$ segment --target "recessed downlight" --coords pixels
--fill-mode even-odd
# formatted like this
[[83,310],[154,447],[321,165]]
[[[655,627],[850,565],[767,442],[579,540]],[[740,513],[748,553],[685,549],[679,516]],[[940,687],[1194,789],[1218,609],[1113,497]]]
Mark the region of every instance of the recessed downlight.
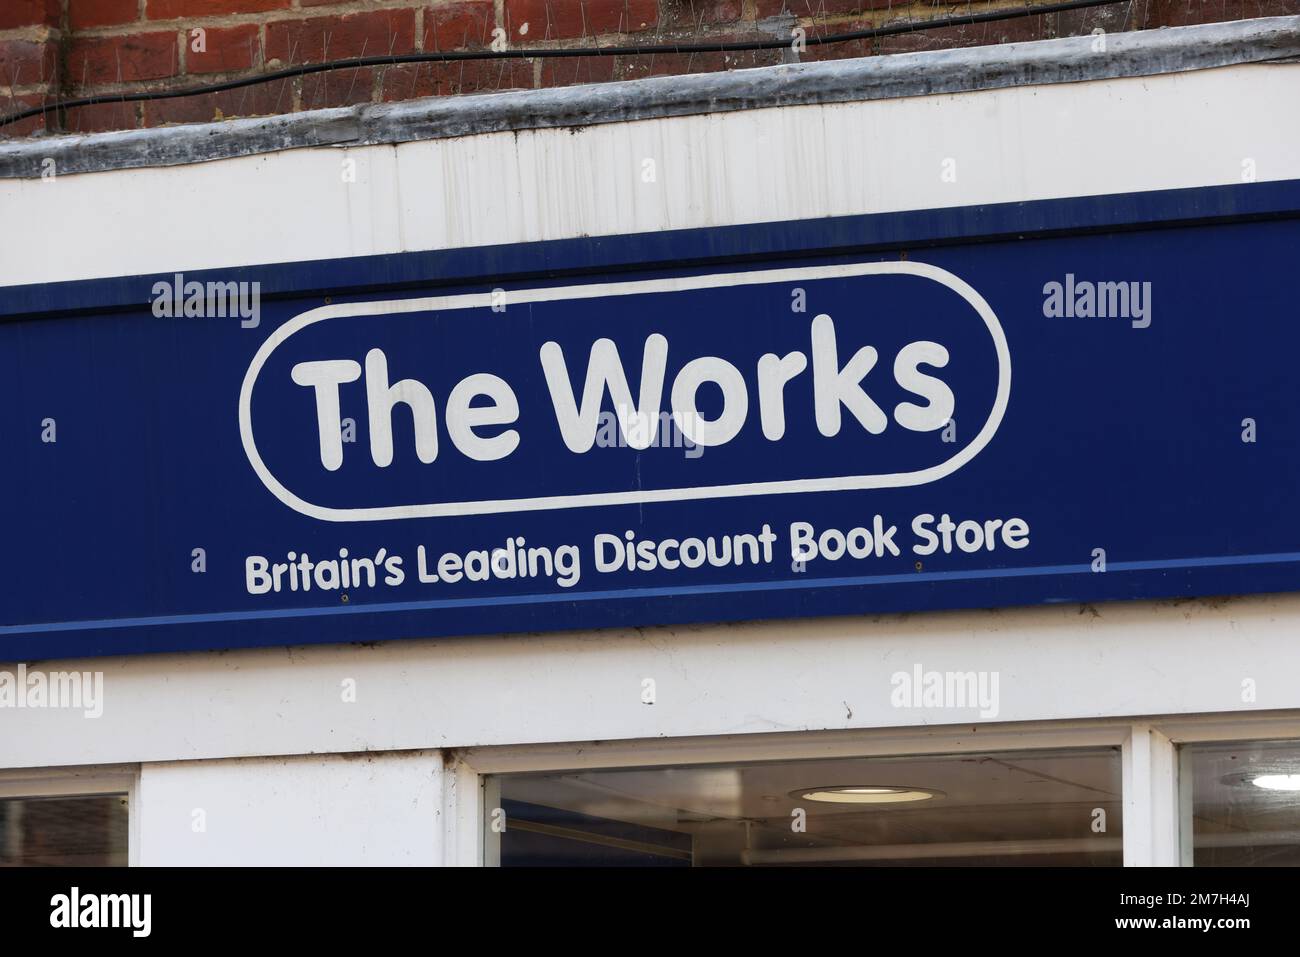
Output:
[[1249,782],[1256,787],[1272,791],[1300,791],[1300,774],[1269,774],[1254,775]]
[[1257,792],[1264,791],[1279,795],[1300,792],[1300,773],[1294,765],[1264,765],[1232,772],[1218,779],[1221,783],[1230,787]]
[[867,785],[851,785],[847,786],[821,787],[792,792],[793,797],[815,802],[849,804],[877,804],[910,803],[928,800],[941,796],[941,792],[929,789],[906,787]]

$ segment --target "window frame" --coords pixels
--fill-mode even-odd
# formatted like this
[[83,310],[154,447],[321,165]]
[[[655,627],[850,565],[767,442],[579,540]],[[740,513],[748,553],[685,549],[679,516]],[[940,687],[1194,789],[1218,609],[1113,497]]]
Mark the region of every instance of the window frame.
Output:
[[[501,792],[494,776],[504,774],[863,757],[900,757],[987,752],[1006,753],[1119,746],[1122,759],[1123,866],[1191,866],[1190,843],[1185,846],[1181,836],[1190,832],[1191,787],[1180,787],[1180,747],[1185,744],[1261,740],[1300,740],[1300,712],[1263,712],[1259,713],[1010,723],[1003,725],[957,725],[861,730],[768,733],[665,739],[482,747],[456,752],[451,769],[461,783],[455,790],[465,798],[453,802],[446,821],[462,838],[448,842],[448,864],[499,866],[499,838],[489,826]],[[464,840],[466,827],[478,836],[474,842]]]
[[139,793],[140,771],[138,766],[87,766],[82,767],[34,768],[0,770],[0,799],[62,797],[89,797],[101,795],[126,794],[128,805],[127,856],[128,867],[139,866],[140,807],[137,798]]
[[[499,843],[490,830],[491,810],[499,805],[499,789],[493,776],[504,774],[863,757],[896,757],[993,752],[1007,753],[1118,746],[1122,758],[1123,866],[1191,866],[1191,848],[1181,837],[1190,833],[1191,787],[1180,788],[1181,746],[1190,744],[1300,740],[1300,710],[1245,713],[990,724],[784,732],[494,746],[442,750],[440,858],[443,865],[492,866],[499,864]],[[140,805],[140,765],[0,769],[0,798],[72,796],[126,793],[128,800],[128,866],[139,866],[141,822],[148,810]]]

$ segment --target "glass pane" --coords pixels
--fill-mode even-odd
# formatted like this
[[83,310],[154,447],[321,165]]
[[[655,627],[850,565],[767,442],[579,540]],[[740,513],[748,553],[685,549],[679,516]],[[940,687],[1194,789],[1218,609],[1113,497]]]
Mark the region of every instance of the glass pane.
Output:
[[501,865],[674,866],[748,865],[907,866],[932,865],[1121,865],[1122,857],[1119,749],[1080,751],[829,760],[584,771],[499,776],[500,810],[487,808],[488,841],[499,841]]
[[126,794],[90,796],[0,799],[0,866],[127,866],[128,807]]
[[[1191,862],[1196,866],[1300,866],[1300,742],[1253,742],[1222,745],[1186,745],[1182,750],[1182,772],[1184,781],[1191,781]],[[1184,820],[1184,840],[1188,830]]]

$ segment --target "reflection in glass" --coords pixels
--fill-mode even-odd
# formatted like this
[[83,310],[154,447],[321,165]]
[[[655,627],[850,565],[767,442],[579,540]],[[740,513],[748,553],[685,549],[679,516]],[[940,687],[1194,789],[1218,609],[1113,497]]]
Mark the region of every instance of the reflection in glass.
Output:
[[507,825],[504,833],[489,833],[490,861],[498,848],[502,866],[555,865],[620,866],[805,866],[1031,865],[1116,866],[1122,862],[1119,750],[1099,750],[776,762],[507,775],[495,779]]
[[109,794],[88,796],[0,799],[0,867],[33,866],[127,866],[128,807],[126,794]]
[[1300,866],[1300,742],[1254,742],[1208,745],[1187,745],[1182,748],[1180,773],[1184,784],[1183,863],[1198,866]]

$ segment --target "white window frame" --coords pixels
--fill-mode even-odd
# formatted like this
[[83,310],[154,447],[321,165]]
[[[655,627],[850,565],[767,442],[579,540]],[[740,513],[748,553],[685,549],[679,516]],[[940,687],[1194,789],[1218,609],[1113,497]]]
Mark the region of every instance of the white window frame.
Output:
[[126,793],[128,802],[128,866],[138,866],[140,810],[138,800],[140,772],[138,766],[85,766],[87,767],[18,769],[0,771],[0,799],[58,797],[83,797]]
[[[499,865],[499,841],[486,825],[499,801],[499,789],[491,776],[504,774],[861,757],[888,757],[1120,747],[1122,778],[1124,866],[1191,866],[1190,789],[1180,790],[1179,747],[1185,744],[1263,740],[1300,740],[1300,712],[1032,722],[1000,725],[927,726],[923,728],[805,732],[473,748],[456,753],[449,767],[456,769],[457,793],[444,818],[460,838],[448,840],[448,865]],[[466,829],[478,837],[469,841]]]
[[[499,845],[486,825],[499,803],[499,790],[492,776],[503,774],[862,757],[892,757],[1119,747],[1122,773],[1123,866],[1191,866],[1190,825],[1191,793],[1179,788],[1181,745],[1300,739],[1300,711],[1200,715],[810,732],[791,732],[445,749],[441,786],[442,820],[440,860],[447,866],[491,866],[499,863]],[[141,822],[147,811],[139,802],[139,765],[0,770],[0,798],[128,794],[128,865],[139,866]]]

